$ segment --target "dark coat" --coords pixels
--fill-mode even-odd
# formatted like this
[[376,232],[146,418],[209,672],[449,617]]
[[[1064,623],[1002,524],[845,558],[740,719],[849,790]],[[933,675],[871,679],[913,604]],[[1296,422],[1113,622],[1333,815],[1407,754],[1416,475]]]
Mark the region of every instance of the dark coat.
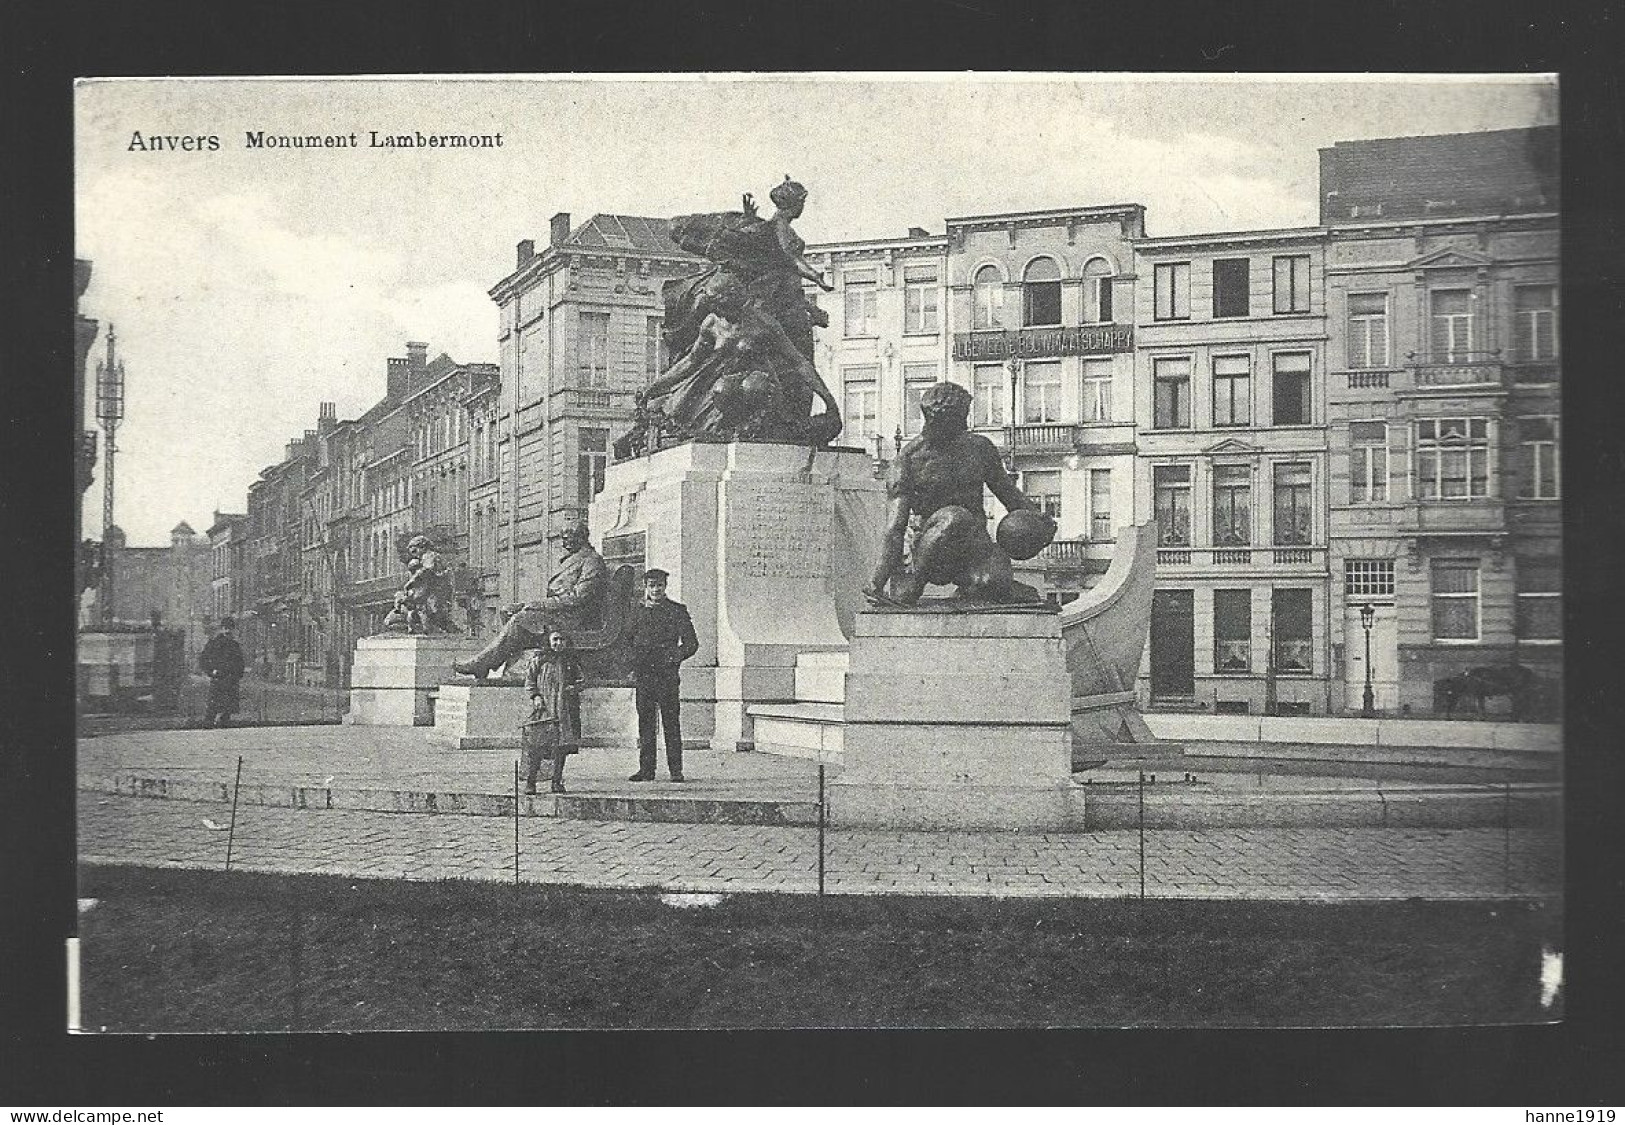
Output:
[[198,664],[201,671],[212,678],[233,681],[240,680],[244,674],[245,660],[242,648],[236,639],[222,632],[211,638],[198,656]]
[[540,746],[563,747],[566,754],[576,753],[581,740],[579,696],[582,678],[577,659],[571,653],[554,654],[542,649],[534,655],[526,675],[527,690],[532,702],[532,720],[541,722],[541,726],[533,728],[531,736]]
[[685,606],[667,599],[651,606],[640,602],[634,607],[629,624],[628,662],[636,678],[659,678],[676,675],[680,664],[698,651],[699,644],[691,618]]

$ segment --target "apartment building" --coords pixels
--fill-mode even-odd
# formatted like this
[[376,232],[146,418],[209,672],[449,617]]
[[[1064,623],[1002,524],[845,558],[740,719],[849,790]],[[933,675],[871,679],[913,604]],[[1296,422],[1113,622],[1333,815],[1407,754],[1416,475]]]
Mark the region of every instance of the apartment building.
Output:
[[1442,705],[1439,683],[1473,668],[1522,665],[1552,684],[1561,674],[1561,585],[1559,195],[1556,128],[1540,128],[1339,143],[1321,151],[1321,220],[1326,229],[1330,375],[1327,402],[1330,465],[1329,532],[1335,599],[1329,622],[1334,650],[1343,653],[1336,682],[1344,711],[1361,709],[1367,672],[1364,610],[1369,608],[1370,675],[1377,712],[1426,713]]
[[551,219],[549,245],[538,253],[531,239],[517,243],[515,269],[489,290],[500,311],[499,358],[501,392],[494,404],[496,423],[496,497],[484,486],[478,492],[484,514],[494,519],[501,574],[497,602],[533,599],[545,586],[557,557],[557,538],[563,528],[586,519],[588,505],[602,487],[612,439],[630,426],[634,394],[653,380],[665,364],[663,281],[697,273],[707,263],[671,243],[665,219],[599,213],[578,228],[564,212]]
[[1328,532],[1326,519],[1325,318],[1324,234],[1316,228],[1142,239],[1136,245],[1138,517],[1157,524],[1157,578],[1150,643],[1139,685],[1142,706],[1199,708],[1220,713],[1324,713],[1328,708]]

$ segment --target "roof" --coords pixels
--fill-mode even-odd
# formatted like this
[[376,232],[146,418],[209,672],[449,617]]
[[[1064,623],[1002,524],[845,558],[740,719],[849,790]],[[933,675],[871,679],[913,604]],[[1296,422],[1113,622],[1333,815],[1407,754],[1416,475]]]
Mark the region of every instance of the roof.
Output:
[[677,247],[670,237],[668,221],[662,218],[598,213],[568,236],[563,245],[570,248],[631,250],[662,254],[691,255]]
[[1528,128],[1341,142],[1320,150],[1321,221],[1325,224],[1397,219],[1557,211],[1559,206],[1558,131],[1554,125]]
[[195,535],[196,533],[189,523],[183,520],[174,527],[170,532],[171,536],[181,535],[190,537]]

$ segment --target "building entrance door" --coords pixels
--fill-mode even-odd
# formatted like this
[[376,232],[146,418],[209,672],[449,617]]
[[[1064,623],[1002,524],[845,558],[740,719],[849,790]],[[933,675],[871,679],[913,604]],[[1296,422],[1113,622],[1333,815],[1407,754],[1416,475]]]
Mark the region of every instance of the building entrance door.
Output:
[[[1391,604],[1372,603],[1375,610],[1371,632],[1371,668],[1374,708],[1381,713],[1398,708],[1398,635],[1396,607]],[[1357,712],[1362,709],[1365,678],[1365,637],[1358,604],[1348,606],[1344,628],[1346,683],[1345,712]]]
[[1150,685],[1152,699],[1188,699],[1194,697],[1194,590],[1156,590],[1153,596],[1150,631]]

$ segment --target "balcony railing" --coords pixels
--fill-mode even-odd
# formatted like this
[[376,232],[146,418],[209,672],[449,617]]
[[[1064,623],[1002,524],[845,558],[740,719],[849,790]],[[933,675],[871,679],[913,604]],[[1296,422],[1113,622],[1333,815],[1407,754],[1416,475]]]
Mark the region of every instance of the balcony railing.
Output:
[[1274,548],[1273,553],[1273,561],[1279,565],[1296,565],[1309,564],[1314,561],[1312,548],[1307,547],[1293,547],[1289,548]]
[[1520,385],[1554,384],[1559,382],[1559,364],[1555,359],[1542,361],[1525,361],[1512,364],[1510,368],[1512,381]]
[[1212,552],[1213,561],[1214,565],[1249,565],[1252,560],[1252,552],[1250,548],[1219,548]]
[[1190,565],[1192,561],[1192,550],[1188,548],[1157,548],[1157,565]]
[[1387,389],[1390,385],[1390,378],[1391,372],[1387,370],[1357,370],[1347,372],[1347,386],[1352,389]]
[[1067,568],[1082,568],[1088,541],[1083,539],[1057,540],[1043,549],[1036,560],[1048,566]]
[[1270,565],[1281,566],[1312,566],[1321,561],[1326,548],[1322,546],[1259,548],[1242,548],[1224,547],[1196,548],[1179,546],[1157,548],[1157,563],[1163,566],[1209,566],[1218,567]]
[[1500,352],[1466,352],[1438,361],[1423,361],[1416,358],[1414,352],[1408,357],[1415,384],[1418,388],[1498,385],[1503,382],[1503,365]]
[[1026,423],[1014,427],[1012,445],[1015,450],[1046,451],[1069,451],[1075,448],[1075,427],[1068,423]]

